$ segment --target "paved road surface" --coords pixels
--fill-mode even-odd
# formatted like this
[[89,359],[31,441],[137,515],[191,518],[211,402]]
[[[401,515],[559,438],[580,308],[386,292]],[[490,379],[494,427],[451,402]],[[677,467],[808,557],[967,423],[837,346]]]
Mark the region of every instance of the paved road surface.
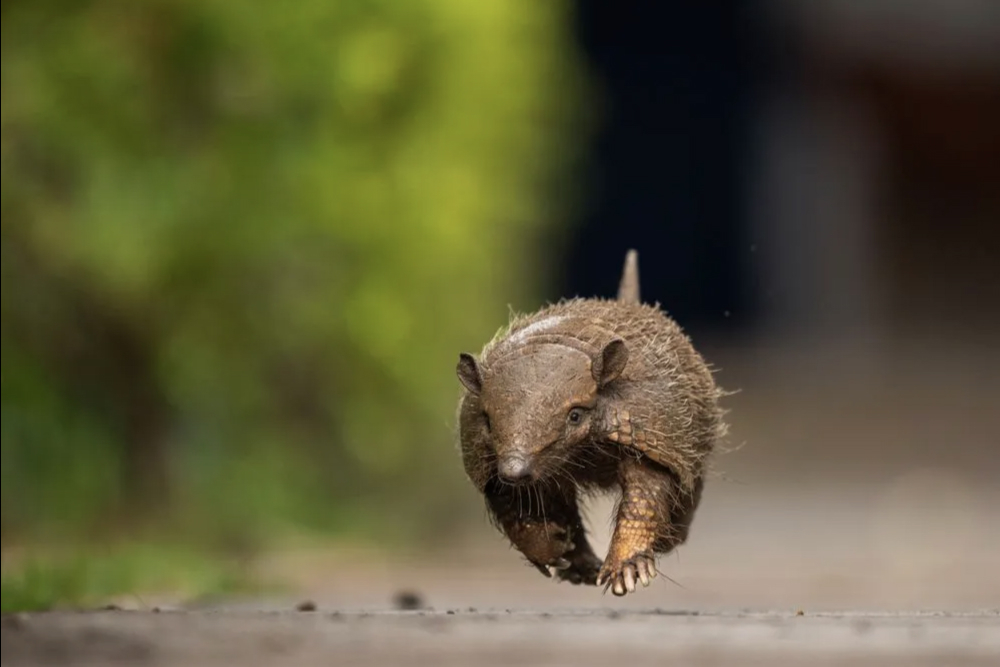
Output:
[[893,667],[997,666],[1000,662],[1000,616],[995,611],[958,614],[840,614],[663,612],[656,610],[514,611],[454,610],[428,611],[330,612],[321,608],[313,612],[225,610],[203,611],[112,611],[29,615],[3,619],[2,664],[6,667],[42,665],[193,667],[287,665],[427,665],[456,666],[531,665],[587,667],[621,664],[631,667],[663,665],[774,667],[811,664]]

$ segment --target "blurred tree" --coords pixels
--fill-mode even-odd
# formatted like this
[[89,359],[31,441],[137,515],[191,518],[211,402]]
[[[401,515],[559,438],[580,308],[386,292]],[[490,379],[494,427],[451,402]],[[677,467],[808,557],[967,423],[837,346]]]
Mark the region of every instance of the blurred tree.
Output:
[[53,527],[101,525],[119,509],[134,517],[166,506],[211,525],[244,527],[274,518],[335,528],[376,519],[383,526],[447,524],[459,470],[449,431],[457,388],[452,371],[458,350],[476,347],[506,313],[497,307],[523,297],[538,277],[530,249],[540,233],[560,219],[550,191],[571,157],[580,89],[565,24],[566,3],[483,0],[231,2],[227,0],[4,1],[2,8],[2,418],[3,529],[5,536]]

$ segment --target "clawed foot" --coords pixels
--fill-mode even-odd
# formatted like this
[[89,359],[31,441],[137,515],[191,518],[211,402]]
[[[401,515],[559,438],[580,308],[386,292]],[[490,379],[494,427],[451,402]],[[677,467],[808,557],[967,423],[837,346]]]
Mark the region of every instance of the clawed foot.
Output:
[[550,522],[523,521],[510,528],[512,540],[530,563],[543,574],[549,578],[559,572],[567,569],[572,565],[568,555],[576,548],[566,528]]
[[535,568],[547,577],[576,584],[594,585],[602,562],[593,552],[583,534],[576,536],[576,544],[564,528],[548,525],[543,544],[535,543],[532,549],[528,549],[530,555],[528,559]]
[[533,563],[538,570],[548,577],[554,577],[561,581],[567,581],[575,585],[583,584],[595,586],[601,565],[600,559],[591,552],[579,555],[569,554],[565,557],[561,557],[549,563],[543,564]]
[[644,587],[649,585],[650,581],[656,576],[655,561],[653,555],[648,553],[639,553],[628,559],[622,560],[614,559],[610,556],[601,568],[596,581],[597,586],[604,586],[605,593],[610,588],[614,595],[621,596],[635,591],[637,581],[641,582]]
[[564,560],[568,560],[568,566],[557,571],[558,578],[562,581],[568,581],[575,585],[583,584],[588,585],[595,585],[602,562],[591,550],[588,545],[584,548],[571,550]]

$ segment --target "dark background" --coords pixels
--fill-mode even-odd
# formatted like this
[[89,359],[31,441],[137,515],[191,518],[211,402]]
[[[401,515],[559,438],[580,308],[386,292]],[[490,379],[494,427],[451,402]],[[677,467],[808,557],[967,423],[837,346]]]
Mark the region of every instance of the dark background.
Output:
[[745,169],[752,130],[751,101],[769,70],[761,46],[761,33],[747,2],[662,5],[640,9],[584,0],[577,4],[576,34],[587,64],[601,83],[603,123],[589,150],[585,200],[588,204],[567,240],[568,252],[558,294],[609,295],[620,274],[620,260],[631,246],[642,250],[642,288],[647,299],[659,302],[694,334],[704,330],[727,331],[753,324],[757,294],[749,252],[751,232],[743,201],[748,186]]

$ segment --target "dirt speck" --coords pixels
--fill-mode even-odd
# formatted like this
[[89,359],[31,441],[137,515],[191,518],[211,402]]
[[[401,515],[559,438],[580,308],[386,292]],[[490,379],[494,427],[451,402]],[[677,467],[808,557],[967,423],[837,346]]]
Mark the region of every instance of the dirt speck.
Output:
[[397,609],[402,610],[416,610],[425,606],[423,596],[417,592],[408,590],[404,590],[397,593],[394,598],[394,603]]
[[296,610],[300,612],[311,612],[316,611],[317,607],[316,603],[311,600],[306,600],[301,602],[296,606]]

